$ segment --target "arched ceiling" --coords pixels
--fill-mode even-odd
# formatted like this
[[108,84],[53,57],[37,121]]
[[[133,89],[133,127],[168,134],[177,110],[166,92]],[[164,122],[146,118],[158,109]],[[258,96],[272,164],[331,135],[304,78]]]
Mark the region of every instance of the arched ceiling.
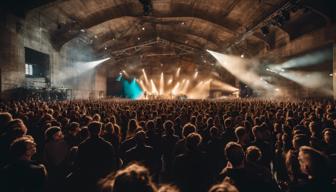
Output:
[[[222,50],[236,40],[239,35],[244,32],[252,25],[256,24],[288,2],[288,0],[264,0],[260,1],[242,0],[199,0],[152,0],[153,11],[150,16],[143,16],[143,7],[139,0],[59,0],[41,7],[34,10],[43,16],[49,24],[48,28],[51,33],[51,39],[55,48],[60,49],[63,45],[82,34],[83,28],[88,36],[93,37],[93,45],[99,51],[106,47],[116,50],[142,42],[137,39],[154,39],[162,36],[166,39],[170,38],[180,43],[185,43],[202,49],[206,49],[210,48],[218,50]],[[263,44],[268,43],[261,38],[258,43]],[[141,29],[145,26],[145,30]]]
[[[148,41],[160,38],[201,50],[210,49],[217,51],[224,51],[233,48],[256,54],[263,49],[273,48],[275,44],[275,34],[283,33],[292,39],[316,27],[326,26],[334,13],[330,8],[330,3],[326,0],[270,0],[148,0],[153,8],[149,16],[144,16],[144,10],[140,0],[44,0],[26,1],[16,4],[20,0],[11,0],[9,7],[16,12],[25,12],[42,18],[44,25],[50,33],[50,37],[53,47],[59,50],[67,43],[77,38],[82,37],[89,40],[90,46],[99,53],[107,50],[115,51],[142,44]],[[284,7],[288,8],[290,17],[285,24],[281,24],[275,19],[282,13]],[[270,33],[265,35],[259,29],[264,25],[270,27]],[[297,27],[305,21],[309,21],[308,28]],[[296,12],[289,5],[298,6],[295,8],[306,8]],[[308,15],[306,9],[309,8]]]

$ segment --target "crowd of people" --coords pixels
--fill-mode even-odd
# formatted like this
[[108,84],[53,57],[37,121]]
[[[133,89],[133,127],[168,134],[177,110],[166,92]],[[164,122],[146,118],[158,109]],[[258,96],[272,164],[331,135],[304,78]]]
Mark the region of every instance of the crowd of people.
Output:
[[57,191],[72,191],[93,192],[97,191],[129,192],[133,191],[142,192],[250,192],[254,191],[281,192],[335,192],[336,166],[336,103],[332,101],[273,101],[249,99],[235,100],[155,100],[131,101],[103,100],[53,101],[45,102],[37,100],[14,101],[0,103],[0,191],[22,192]]

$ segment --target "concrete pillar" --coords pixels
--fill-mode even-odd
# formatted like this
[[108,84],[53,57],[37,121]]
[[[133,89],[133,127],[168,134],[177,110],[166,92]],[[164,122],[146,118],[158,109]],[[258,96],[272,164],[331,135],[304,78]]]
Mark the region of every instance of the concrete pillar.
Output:
[[336,43],[334,43],[333,48],[333,91],[334,101],[336,98]]

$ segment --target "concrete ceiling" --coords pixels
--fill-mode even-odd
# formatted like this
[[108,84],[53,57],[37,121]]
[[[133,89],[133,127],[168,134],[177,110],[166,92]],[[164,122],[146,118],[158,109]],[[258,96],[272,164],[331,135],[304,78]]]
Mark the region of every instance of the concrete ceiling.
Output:
[[[259,50],[273,48],[275,39],[272,34],[282,33],[294,38],[305,33],[315,27],[320,27],[328,24],[332,13],[327,8],[326,0],[320,2],[309,0],[305,1],[295,0],[151,0],[152,10],[149,16],[144,16],[143,4],[138,0],[38,0],[23,4],[19,10],[23,10],[31,14],[42,16],[44,25],[50,33],[51,41],[55,49],[60,50],[62,46],[76,38],[85,36],[95,51],[102,52],[106,50],[115,51],[142,44],[151,40],[161,38],[174,43],[183,44],[201,50],[211,49],[217,51],[226,51],[230,48],[252,54],[257,54]],[[274,20],[284,7],[290,7],[289,14],[291,19],[279,26]],[[270,35],[266,36],[260,32],[260,28],[266,23],[270,27]],[[304,24],[304,20],[313,23],[306,29],[297,25]],[[291,8],[305,8],[297,11]],[[10,7],[15,7],[13,2]],[[310,8],[307,14],[306,8]]]
[[[81,29],[85,30],[85,34],[93,39],[93,47],[99,51],[106,47],[116,50],[142,43],[145,41],[159,37],[185,44],[202,49],[222,50],[229,46],[236,41],[240,34],[244,33],[249,28],[261,22],[268,16],[286,4],[289,0],[263,0],[259,1],[243,0],[210,0],[188,0],[152,0],[153,12],[148,16],[144,16],[143,6],[139,0],[88,0],[84,1],[80,0],[66,0],[50,3],[35,10],[44,17],[49,24],[47,27],[51,33],[51,39],[55,48],[59,49],[65,44],[83,33]],[[257,43],[262,44],[268,43],[261,39]]]

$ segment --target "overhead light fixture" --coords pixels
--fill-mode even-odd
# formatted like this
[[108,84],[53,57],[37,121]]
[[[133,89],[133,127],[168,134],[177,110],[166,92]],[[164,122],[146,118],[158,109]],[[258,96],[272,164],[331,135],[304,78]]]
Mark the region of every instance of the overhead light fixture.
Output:
[[270,33],[269,28],[268,26],[265,26],[261,28],[261,31],[264,36],[268,35]]
[[282,12],[282,16],[284,20],[285,21],[289,21],[290,19],[290,12],[286,10],[283,10]]
[[140,2],[143,6],[143,12],[144,16],[147,16],[151,14],[153,10],[152,3],[152,1],[150,0],[139,0]]

